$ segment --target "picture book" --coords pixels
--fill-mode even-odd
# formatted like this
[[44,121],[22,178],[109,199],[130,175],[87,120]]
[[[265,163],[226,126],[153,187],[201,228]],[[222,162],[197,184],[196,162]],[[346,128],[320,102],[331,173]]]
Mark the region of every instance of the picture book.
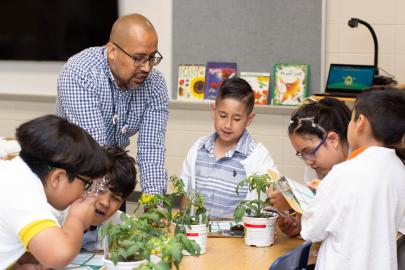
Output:
[[204,99],[215,99],[221,84],[225,80],[236,76],[237,70],[237,64],[229,62],[207,62],[206,73],[205,86]]
[[179,65],[178,74],[178,92],[177,96],[178,100],[187,100],[191,101],[200,100],[204,99],[204,94],[205,72],[206,68],[205,65],[198,65],[188,64],[186,65]]
[[298,213],[302,214],[310,203],[315,197],[315,191],[312,189],[298,182],[283,176],[279,176],[273,172],[268,174],[274,179],[275,189],[279,191],[283,196],[286,200],[292,209]]
[[279,63],[274,65],[274,75],[272,97],[272,105],[299,105],[302,101],[302,100],[308,96],[308,87],[309,69],[309,65],[305,64],[283,64]]
[[252,88],[254,92],[255,98],[255,104],[265,105],[269,103],[269,97],[270,77],[270,73],[264,72],[240,72],[240,77],[244,79],[249,83]]

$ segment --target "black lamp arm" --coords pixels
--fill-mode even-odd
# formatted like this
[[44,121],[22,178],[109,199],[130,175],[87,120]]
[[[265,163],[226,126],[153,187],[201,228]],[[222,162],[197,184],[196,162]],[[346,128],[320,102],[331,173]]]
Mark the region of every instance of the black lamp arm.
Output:
[[349,22],[349,26],[353,27],[357,26],[357,23],[363,24],[365,26],[369,29],[373,38],[374,44],[374,65],[376,70],[375,71],[375,75],[379,75],[378,64],[378,44],[377,37],[374,30],[373,29],[370,24],[360,19],[356,18],[351,18]]

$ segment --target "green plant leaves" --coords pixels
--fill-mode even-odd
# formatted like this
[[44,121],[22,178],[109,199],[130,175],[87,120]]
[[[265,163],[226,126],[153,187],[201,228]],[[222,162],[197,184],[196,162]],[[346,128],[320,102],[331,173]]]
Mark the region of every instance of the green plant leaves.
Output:
[[268,197],[263,202],[261,199],[261,194],[266,192],[269,187],[273,187],[274,183],[272,179],[268,174],[258,175],[254,174],[239,182],[236,188],[236,193],[239,194],[239,189],[242,187],[247,186],[250,193],[254,191],[257,193],[257,199],[251,200],[242,200],[239,205],[235,208],[234,215],[235,221],[238,222],[242,219],[244,215],[255,217],[263,217],[267,216],[263,212],[264,207],[268,204]]
[[[153,269],[162,270],[170,270],[173,264],[178,268],[183,255],[181,250],[187,250],[190,254],[195,255],[200,253],[200,246],[193,240],[188,239],[185,234],[185,230],[181,230],[176,227],[176,234],[170,238],[167,226],[173,218],[180,224],[190,226],[191,224],[208,223],[208,216],[205,209],[203,196],[197,193],[188,193],[184,192],[184,182],[179,178],[175,177],[171,177],[176,192],[168,196],[164,196],[159,194],[151,195],[142,194],[138,208],[142,207],[146,210],[138,217],[134,215],[129,216],[124,213],[120,216],[123,224],[114,224],[108,223],[103,225],[100,230],[100,240],[108,236],[109,250],[109,257],[115,264],[120,261],[137,261],[145,259],[149,262],[136,269],[147,270]],[[177,198],[180,196],[184,197],[186,202],[184,208],[173,217],[172,212],[173,199]],[[156,264],[151,262],[151,254],[158,254],[162,260]]]

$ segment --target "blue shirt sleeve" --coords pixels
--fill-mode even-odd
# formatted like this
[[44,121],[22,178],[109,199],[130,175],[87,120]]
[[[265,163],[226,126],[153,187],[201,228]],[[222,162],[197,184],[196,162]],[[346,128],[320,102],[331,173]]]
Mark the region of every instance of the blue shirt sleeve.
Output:
[[103,146],[107,144],[106,128],[105,125],[100,107],[100,101],[96,92],[95,85],[89,75],[80,73],[79,71],[65,67],[59,76],[57,89],[58,93],[57,98],[57,107],[56,109],[57,115],[66,119],[70,122],[77,124],[88,132],[99,144]]

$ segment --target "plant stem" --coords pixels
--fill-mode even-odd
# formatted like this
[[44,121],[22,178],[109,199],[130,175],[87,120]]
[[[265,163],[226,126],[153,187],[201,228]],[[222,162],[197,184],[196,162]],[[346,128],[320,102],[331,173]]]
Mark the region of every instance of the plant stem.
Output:
[[257,205],[258,203],[258,207],[257,210],[258,208],[256,215],[257,216],[259,217],[260,215],[261,204],[261,200],[260,196],[261,194],[259,193],[261,193],[259,188],[257,187],[256,186],[256,190],[258,197],[258,201]]

